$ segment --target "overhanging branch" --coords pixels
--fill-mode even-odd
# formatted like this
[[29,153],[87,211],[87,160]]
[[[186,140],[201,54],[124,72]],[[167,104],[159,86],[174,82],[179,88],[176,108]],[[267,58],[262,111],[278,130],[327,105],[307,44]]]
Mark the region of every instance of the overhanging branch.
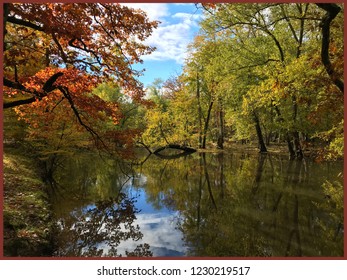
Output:
[[3,85],[10,88],[14,89],[23,90],[21,91],[26,91],[26,88],[21,84],[20,83],[11,81],[5,78],[3,78]]
[[16,18],[17,17],[12,16],[8,16],[7,19],[7,21],[12,23],[15,24],[28,27],[38,31],[44,31],[44,28],[35,24],[31,22]]
[[14,82],[6,78],[3,78],[3,86],[16,90],[20,90],[21,91],[32,95],[32,96],[22,99],[18,100],[6,100],[3,104],[3,108],[11,108],[23,105],[34,103],[38,98],[39,100],[46,96],[50,92],[58,88],[54,86],[55,81],[61,76],[64,74],[62,72],[58,72],[50,77],[45,83],[43,87],[43,91],[33,91],[26,88],[25,86],[18,82]]
[[67,87],[61,86],[57,86],[59,87],[56,87],[63,95],[68,101],[72,110],[78,121],[80,125],[86,129],[91,135],[93,138],[95,143],[97,143],[97,141],[99,141],[105,149],[107,151],[108,151],[108,147],[107,146],[102,139],[99,134],[95,131],[83,121],[79,112],[78,111],[72,98]]
[[322,32],[322,41],[321,56],[322,62],[328,74],[333,82],[339,89],[344,94],[344,82],[337,77],[336,72],[331,63],[329,55],[330,33],[330,25],[332,21],[337,15],[341,10],[341,9],[338,5],[330,3],[317,3],[316,5],[322,9],[326,11],[326,13],[321,22]]
[[36,101],[36,97],[29,97],[28,99],[24,99],[11,101],[8,102],[4,101],[3,106],[4,109],[9,108],[17,107],[18,106],[23,105],[30,104]]

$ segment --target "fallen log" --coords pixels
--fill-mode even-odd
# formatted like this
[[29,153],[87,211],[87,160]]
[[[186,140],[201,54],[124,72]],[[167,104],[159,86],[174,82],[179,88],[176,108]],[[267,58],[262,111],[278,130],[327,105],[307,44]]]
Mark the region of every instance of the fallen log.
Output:
[[[170,144],[163,147],[159,148],[152,153],[159,157],[165,159],[173,159],[188,155],[193,153],[196,152],[196,149],[189,147],[179,145],[175,144]],[[173,149],[180,150],[183,152],[176,154],[166,155],[159,153],[165,150],[167,149]]]

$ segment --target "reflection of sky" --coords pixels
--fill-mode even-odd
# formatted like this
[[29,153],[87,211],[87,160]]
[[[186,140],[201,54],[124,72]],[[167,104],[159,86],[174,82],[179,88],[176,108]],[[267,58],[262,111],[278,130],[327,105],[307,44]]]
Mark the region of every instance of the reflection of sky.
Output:
[[[134,182],[128,181],[124,186],[122,191],[126,193],[129,199],[134,198],[135,200],[134,206],[139,213],[135,214],[136,218],[133,225],[139,225],[140,231],[143,235],[142,239],[136,241],[130,240],[122,241],[117,248],[118,254],[125,256],[125,251],[133,251],[136,247],[138,245],[146,243],[150,245],[149,249],[153,254],[153,256],[184,256],[186,251],[185,247],[182,240],[183,234],[176,227],[179,212],[173,211],[163,206],[159,209],[155,209],[149,201],[145,191],[146,185],[146,177],[139,174],[136,184],[138,187],[133,187]],[[107,246],[104,242],[98,245],[98,249],[104,249],[104,253],[107,253]],[[92,204],[84,207],[83,211],[87,211],[96,207]]]
[[185,250],[182,239],[182,233],[176,229],[176,222],[178,213],[170,210],[164,207],[159,210],[153,208],[151,204],[147,202],[147,197],[144,189],[135,189],[129,188],[130,194],[136,197],[137,202],[135,204],[136,209],[137,209],[141,212],[135,215],[137,218],[134,224],[138,224],[143,235],[143,238],[137,242],[130,240],[121,243],[118,248],[118,252],[123,254],[125,250],[131,251],[131,250],[135,249],[136,245],[146,243],[150,245],[150,251],[152,251],[154,256],[181,256],[185,255]]

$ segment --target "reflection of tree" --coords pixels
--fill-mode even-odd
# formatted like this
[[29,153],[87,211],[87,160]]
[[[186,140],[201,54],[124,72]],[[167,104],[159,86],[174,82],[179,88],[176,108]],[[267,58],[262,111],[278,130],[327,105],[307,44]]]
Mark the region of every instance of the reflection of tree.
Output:
[[[133,207],[134,200],[119,193],[125,193],[124,183],[128,182],[134,188],[145,187],[148,201],[159,209],[164,206],[180,212],[178,227],[182,232],[191,256],[343,256],[343,195],[336,195],[336,183],[333,187],[326,182],[324,191],[321,185],[327,180],[334,180],[341,169],[340,165],[335,163],[318,165],[309,161],[289,161],[281,156],[242,154],[221,154],[203,153],[166,161],[155,157],[150,158],[142,165],[137,167],[129,173],[126,167],[113,160],[98,161],[94,160],[80,161],[77,174],[74,168],[71,174],[67,165],[64,171],[66,180],[59,179],[59,183],[63,185],[64,203],[64,209],[60,215],[62,240],[59,255],[120,255],[116,248],[122,240],[141,238],[141,232],[133,224],[136,211]],[[131,256],[149,255],[147,244],[125,254]],[[127,174],[143,174],[147,180],[137,180],[135,175],[128,176]],[[112,249],[101,251],[105,246]]]
[[[338,172],[341,168],[338,164],[334,169],[326,164],[317,165],[309,161],[289,161],[281,156],[241,154],[235,154],[227,155],[201,154],[169,162],[163,169],[164,162],[148,160],[141,170],[148,179],[146,189],[149,196],[149,201],[158,201],[165,205],[168,200],[171,206],[180,211],[181,215],[179,226],[184,235],[184,239],[189,248],[188,254],[198,256],[342,256],[343,244],[340,239],[335,245],[333,239],[329,237],[330,224],[333,220],[328,213],[335,212],[334,208],[327,205],[324,209],[318,206],[324,195],[321,185],[327,177],[335,177],[334,172]],[[342,209],[338,209],[338,213],[342,213]]]
[[[286,251],[286,256],[294,255],[291,251],[293,244],[294,244],[297,249],[295,254],[294,252],[295,257],[296,256],[302,256],[302,251],[299,226],[299,205],[298,196],[294,194],[294,199],[295,203],[293,217],[293,224],[289,234],[289,236]],[[295,238],[295,241],[292,240]]]
[[267,154],[260,153],[258,157],[258,162],[256,170],[255,175],[254,183],[252,189],[252,194],[255,195],[258,190],[261,180],[262,177],[265,160],[267,158]]
[[[210,198],[213,206],[216,210],[217,207],[213,194],[211,187],[210,179],[207,166],[206,157],[204,152],[202,156],[203,158],[204,171],[205,177],[205,182],[206,182],[209,195]],[[201,175],[202,177],[202,174]]]
[[[303,160],[295,160],[294,170],[292,170],[293,161],[288,161],[288,167],[285,182],[291,186],[294,190],[293,194],[290,198],[292,201],[292,215],[289,214],[287,222],[288,222],[288,234],[287,240],[288,238],[285,254],[287,256],[302,256],[302,248],[301,237],[300,224],[299,226],[300,221],[299,210],[300,208],[298,195],[295,189],[298,185],[302,184],[305,177],[301,174],[305,173],[304,169],[303,169],[305,161]],[[287,186],[283,185],[283,188]],[[275,207],[272,208],[275,209]]]
[[[118,199],[111,199],[95,203],[95,205],[71,212],[69,217],[61,220],[59,224],[59,241],[57,255],[60,256],[119,256],[117,248],[121,241],[125,241],[131,239],[136,241],[140,240],[143,236],[138,225],[134,227],[133,223],[136,218],[136,211],[133,199],[128,199],[124,194],[120,194]],[[138,255],[147,256],[151,255],[148,245],[142,245],[133,252],[128,252],[128,254],[133,256]]]
[[54,173],[55,185],[58,185],[56,191],[51,194],[52,201],[55,212],[60,216],[66,215],[77,208],[82,208],[89,204],[93,204],[97,201],[102,201],[117,197],[124,187],[130,180],[133,176],[132,171],[123,162],[107,158],[103,158],[97,155],[84,153],[83,155],[77,155],[60,159],[60,167]]
[[[335,251],[341,251],[341,255],[343,255],[343,250],[341,247],[344,241],[344,223],[343,225],[344,218],[343,214],[344,208],[343,200],[344,196],[343,174],[341,173],[331,180],[328,180],[323,183],[324,199],[317,205],[318,209],[322,210],[329,215],[329,223],[327,223],[327,219],[324,219],[324,217],[316,217],[316,226],[323,231],[327,233],[327,239],[331,240]],[[327,246],[326,242],[323,246]],[[333,211],[330,210],[333,209]]]
[[[52,200],[57,220],[57,246],[56,256],[120,256],[116,249],[122,241],[130,240],[139,241],[142,237],[139,226],[134,225],[137,211],[134,206],[135,198],[125,195],[125,186],[130,183],[133,176],[132,170],[123,162],[90,154],[79,157],[77,155],[73,158],[66,158],[54,173],[55,186],[60,190],[51,193]],[[135,256],[150,256],[149,245],[144,244],[139,246],[132,252],[125,252],[126,255]]]

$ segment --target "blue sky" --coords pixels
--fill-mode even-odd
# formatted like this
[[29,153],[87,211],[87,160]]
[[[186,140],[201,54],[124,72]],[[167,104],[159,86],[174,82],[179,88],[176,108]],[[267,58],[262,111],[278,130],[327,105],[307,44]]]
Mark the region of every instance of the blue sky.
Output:
[[171,76],[175,76],[180,73],[186,56],[187,45],[191,43],[199,28],[197,23],[201,18],[201,11],[197,9],[194,4],[184,3],[127,3],[126,5],[135,8],[139,8],[145,11],[151,20],[158,20],[161,22],[158,27],[153,33],[150,38],[147,39],[145,43],[158,49],[151,54],[143,57],[144,62],[138,69],[146,68],[144,76],[140,77],[140,81],[146,86],[152,83],[156,78],[160,78],[165,81]]

